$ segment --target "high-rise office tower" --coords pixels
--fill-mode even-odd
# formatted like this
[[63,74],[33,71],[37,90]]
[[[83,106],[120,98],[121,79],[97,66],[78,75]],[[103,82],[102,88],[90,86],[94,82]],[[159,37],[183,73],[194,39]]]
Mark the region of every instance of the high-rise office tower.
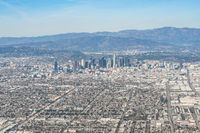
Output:
[[57,61],[55,61],[54,66],[54,72],[58,72],[58,65]]
[[121,57],[119,59],[119,67],[124,67],[124,59],[125,58]]
[[81,67],[84,68],[85,68],[85,60],[83,58],[80,63]]
[[130,59],[128,57],[124,57],[124,66],[127,66],[125,67],[130,66]]
[[106,57],[102,57],[99,61],[99,66],[102,68],[106,68],[107,66],[107,62],[105,58]]
[[107,60],[107,68],[111,68],[112,66],[112,60],[113,59],[109,58]]
[[78,61],[74,61],[73,68],[76,69],[74,70],[79,69],[79,62]]
[[113,58],[112,62],[113,60],[112,65],[114,69],[116,66],[116,55],[114,53]]
[[92,59],[91,65],[92,63],[92,68],[95,68],[96,66],[95,59]]
[[85,68],[89,68],[89,62],[87,61],[85,61]]

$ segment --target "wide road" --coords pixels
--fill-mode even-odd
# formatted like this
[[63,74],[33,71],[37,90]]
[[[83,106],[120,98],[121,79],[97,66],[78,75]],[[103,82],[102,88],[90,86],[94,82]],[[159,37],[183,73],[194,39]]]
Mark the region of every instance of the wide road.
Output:
[[128,100],[126,104],[125,110],[124,111],[120,119],[116,128],[115,133],[119,133],[119,129],[124,119],[125,113],[127,112],[129,104],[130,104],[133,93],[133,89],[131,90],[130,91],[130,92]]
[[69,125],[65,125],[67,126],[63,128],[60,132],[61,133],[63,133],[66,129],[68,133],[69,131],[68,130],[71,126],[71,125],[73,122],[74,121],[80,117],[82,113],[87,113],[89,109],[90,110],[93,106],[94,103],[95,105],[95,101],[99,98],[98,97],[102,95],[107,91],[105,91],[107,88],[107,86],[105,86],[104,89],[103,89],[98,93],[94,96],[94,97],[87,105],[82,111],[73,118],[70,120]]
[[171,133],[174,133],[175,129],[174,131],[174,125],[172,115],[171,101],[170,95],[170,91],[169,80],[168,81],[166,84],[166,88],[167,102],[168,116],[169,122],[170,120],[171,129]]
[[[34,113],[30,115],[24,120],[22,120],[16,124],[12,127],[8,129],[7,130],[6,132],[12,131],[12,130],[25,123],[29,121],[30,120],[34,119],[35,118],[46,109],[50,108],[51,106],[55,104],[64,97],[65,97],[71,92],[76,88],[74,88],[69,90],[68,91],[59,97],[54,100],[53,102],[48,104],[35,113]],[[1,132],[5,130],[5,129],[5,128],[0,131]]]

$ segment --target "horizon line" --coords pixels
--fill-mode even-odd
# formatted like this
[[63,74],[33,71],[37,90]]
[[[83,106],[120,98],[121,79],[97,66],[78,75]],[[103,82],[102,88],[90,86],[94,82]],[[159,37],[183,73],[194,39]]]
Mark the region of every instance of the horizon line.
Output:
[[197,30],[199,29],[200,31],[200,27],[184,27],[168,26],[162,26],[160,27],[144,28],[126,29],[123,30],[109,31],[104,30],[100,31],[89,32],[89,31],[72,32],[66,32],[60,33],[50,34],[36,35],[28,36],[30,35],[26,36],[22,35],[21,37],[21,35],[17,36],[0,36],[0,39],[7,38],[32,38],[44,37],[53,36],[61,35],[70,34],[90,34],[101,33],[105,32],[110,33],[114,33],[126,31],[140,31],[151,30],[162,29],[167,28],[182,29],[197,29]]

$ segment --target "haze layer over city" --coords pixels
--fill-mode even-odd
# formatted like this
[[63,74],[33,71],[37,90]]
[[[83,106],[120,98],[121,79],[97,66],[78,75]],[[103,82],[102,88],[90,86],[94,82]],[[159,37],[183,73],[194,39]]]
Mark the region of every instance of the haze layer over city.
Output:
[[0,133],[200,133],[200,19],[199,14],[200,0],[61,0],[0,0]]

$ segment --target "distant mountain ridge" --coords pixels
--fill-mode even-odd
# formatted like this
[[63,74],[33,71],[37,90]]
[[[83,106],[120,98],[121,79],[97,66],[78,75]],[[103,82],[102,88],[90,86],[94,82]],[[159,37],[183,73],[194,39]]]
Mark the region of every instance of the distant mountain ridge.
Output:
[[6,37],[0,38],[0,46],[25,46],[42,48],[57,49],[77,50],[84,51],[88,51],[111,50],[121,50],[139,48],[168,48],[188,46],[193,47],[200,47],[200,29],[194,28],[184,28],[166,27],[154,29],[146,30],[127,30],[116,32],[107,32],[85,33],[68,33],[64,34],[54,35],[35,37]]

